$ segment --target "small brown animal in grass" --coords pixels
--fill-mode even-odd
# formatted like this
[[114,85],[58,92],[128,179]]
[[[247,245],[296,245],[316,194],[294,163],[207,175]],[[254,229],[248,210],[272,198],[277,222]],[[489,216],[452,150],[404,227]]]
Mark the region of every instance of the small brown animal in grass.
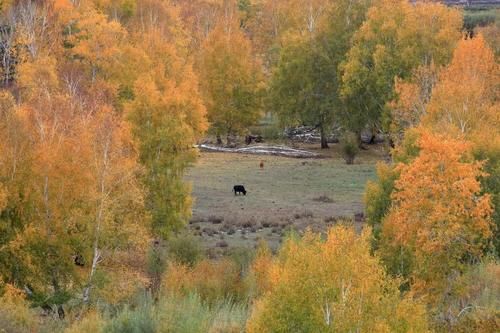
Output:
[[260,169],[263,169],[264,167],[264,161],[261,161],[260,164]]

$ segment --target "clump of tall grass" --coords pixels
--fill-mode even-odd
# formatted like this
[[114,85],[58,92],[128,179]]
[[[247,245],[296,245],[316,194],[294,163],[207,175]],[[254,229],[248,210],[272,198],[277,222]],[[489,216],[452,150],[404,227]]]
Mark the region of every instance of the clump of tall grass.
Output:
[[155,333],[158,329],[158,324],[155,318],[155,312],[154,305],[150,297],[146,296],[140,300],[140,304],[134,309],[130,308],[129,306],[125,306],[123,310],[114,317],[110,319],[104,327],[103,332],[110,333]]
[[229,333],[243,331],[247,318],[247,307],[229,300],[220,300],[211,305],[204,301],[196,293],[183,296],[174,295],[164,296],[155,304],[150,297],[142,298],[137,307],[127,306],[113,316],[104,319],[98,316],[89,316],[90,320],[84,319],[80,322],[73,325],[69,331],[73,333],[80,332],[90,329],[94,332],[117,333],[200,333],[222,332]]
[[234,303],[229,300],[220,300],[211,305],[203,302],[200,296],[196,294],[191,294],[184,297],[176,297],[172,296],[163,298],[158,306],[157,319],[160,327],[158,332],[165,333],[173,332],[182,333],[235,332],[241,332],[245,326],[247,315],[247,310],[245,306]]

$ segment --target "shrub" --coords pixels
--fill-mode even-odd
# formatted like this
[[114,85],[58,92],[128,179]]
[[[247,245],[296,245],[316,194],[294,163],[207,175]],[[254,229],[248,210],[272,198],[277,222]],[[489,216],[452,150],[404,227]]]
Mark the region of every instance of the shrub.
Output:
[[241,279],[241,274],[240,267],[233,261],[227,258],[219,260],[210,260],[206,259],[199,262],[194,267],[189,267],[185,265],[173,263],[170,265],[163,279],[164,289],[167,295],[186,295],[194,293],[199,294],[203,301],[213,304],[218,300],[223,299],[244,300],[247,294],[245,286]]
[[103,331],[107,333],[153,333],[157,332],[157,326],[154,317],[154,308],[150,299],[146,299],[139,307],[133,310],[127,307],[107,323]]
[[498,331],[499,306],[500,294],[500,282],[498,278],[500,275],[500,265],[494,260],[488,259],[480,263],[471,267],[451,285],[446,298],[433,313],[436,327],[436,331],[457,332],[477,332],[492,333]]
[[148,255],[147,268],[151,283],[151,290],[155,297],[158,293],[161,285],[161,278],[166,270],[167,264],[167,255],[166,250],[160,241],[155,241],[153,245],[150,247]]
[[275,125],[271,125],[263,127],[262,131],[262,135],[265,140],[275,140],[282,139],[283,137],[283,130],[279,127]]
[[77,321],[71,326],[63,332],[68,333],[75,333],[102,332],[105,326],[105,322],[99,314],[94,312],[86,314],[84,318],[79,321]]
[[225,248],[229,247],[228,246],[228,243],[226,241],[222,240],[216,243],[216,247]]
[[242,247],[238,247],[230,250],[228,254],[230,259],[234,262],[240,271],[241,275],[245,276],[248,271],[253,260],[255,255],[255,250],[252,248]]
[[22,292],[9,285],[5,285],[5,294],[0,299],[0,332],[20,332],[18,333],[27,332],[34,332],[38,331],[38,323],[36,319],[36,314],[29,308],[29,304],[25,300]]
[[175,237],[171,238],[168,242],[169,258],[179,263],[190,266],[194,266],[202,257],[202,249],[199,241],[193,236],[189,234],[180,234]]
[[204,333],[209,331],[210,325],[210,312],[208,306],[203,303],[200,297],[196,294],[189,294],[185,296],[173,295],[162,298],[158,306],[158,321],[160,324],[160,333],[168,333],[172,332],[181,333]]
[[[97,314],[92,312],[64,332],[74,333],[100,332],[113,333],[173,333],[233,333],[243,332],[247,317],[247,306],[236,304],[229,300],[218,300],[211,305],[203,301],[199,295],[195,293],[184,295],[169,295],[160,298],[157,303],[153,303],[152,298],[148,296],[140,298],[136,307],[129,305],[125,307],[114,316],[105,320]],[[11,332],[19,332],[15,330]]]
[[398,176],[398,172],[392,167],[383,163],[379,163],[377,166],[377,180],[369,180],[367,183],[364,197],[366,222],[372,227],[373,235],[374,235],[372,245],[373,250],[377,249],[380,238],[381,226],[382,220],[389,210],[391,203],[391,195],[394,189],[394,183]]
[[269,248],[268,243],[264,241],[260,241],[256,250],[255,257],[250,267],[250,271],[247,280],[247,282],[251,287],[252,294],[255,296],[260,296],[271,289],[271,285],[269,273],[272,266],[273,260],[271,249]]
[[208,221],[214,224],[221,224],[224,220],[224,218],[219,216],[211,215],[213,216],[209,216]]
[[208,332],[211,333],[237,333],[244,332],[244,328],[247,320],[248,312],[246,306],[238,304],[228,300],[224,300],[219,302],[211,308],[212,319],[211,317],[211,326]]
[[244,306],[238,305],[226,300],[219,301],[211,306],[203,302],[200,296],[196,294],[190,294],[184,297],[167,297],[162,299],[157,307],[158,319],[159,333],[168,333],[172,332],[179,333],[223,333],[242,332],[247,318],[247,310]]
[[334,201],[333,199],[326,195],[321,195],[321,196],[313,198],[313,201],[327,203],[333,203]]
[[427,332],[426,312],[423,306],[409,299],[401,299],[398,287],[400,281],[388,277],[378,258],[371,256],[369,243],[370,231],[366,229],[360,237],[353,228],[338,226],[330,229],[326,240],[323,240],[320,234],[306,233],[302,239],[290,239],[283,246],[277,259],[269,263],[265,261],[263,266],[264,280],[270,282],[266,292],[255,303],[251,316],[247,323],[247,332],[348,332],[352,331],[369,332]]
[[492,216],[495,224],[493,240],[493,244],[495,248],[496,256],[500,258],[500,149],[497,142],[496,147],[495,146],[494,140],[489,140],[489,135],[485,134],[484,143],[482,143],[475,148],[474,155],[475,159],[481,161],[485,161],[484,169],[488,175],[484,176],[480,179],[483,192],[491,194],[491,199],[494,210]]
[[149,306],[145,307],[141,307],[133,311],[127,308],[121,312],[118,316],[110,320],[104,328],[103,332],[112,333],[156,333],[157,331],[156,323],[153,319],[152,315],[153,309]]
[[308,218],[313,218],[314,216],[313,212],[309,210],[306,210],[301,213],[295,213],[294,216],[295,219]]
[[348,132],[346,133],[345,133],[341,140],[341,146],[343,157],[347,164],[353,164],[356,156],[359,152],[359,145],[357,136],[353,133],[352,132]]
[[283,129],[278,126],[278,124],[272,123],[273,122],[266,124],[262,124],[258,126],[253,126],[249,129],[251,134],[256,136],[260,136],[265,140],[263,141],[274,140],[278,140],[283,138],[284,136]]

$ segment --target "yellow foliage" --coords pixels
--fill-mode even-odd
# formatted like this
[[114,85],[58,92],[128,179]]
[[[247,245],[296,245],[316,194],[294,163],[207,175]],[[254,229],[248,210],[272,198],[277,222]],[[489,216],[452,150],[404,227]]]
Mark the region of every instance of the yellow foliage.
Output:
[[248,332],[282,332],[286,331],[309,332],[346,332],[356,330],[366,332],[426,332],[425,310],[419,304],[408,299],[402,300],[399,295],[398,282],[387,276],[377,258],[370,255],[370,230],[365,230],[360,237],[352,228],[340,226],[329,229],[326,240],[322,240],[320,235],[307,232],[301,240],[288,240],[269,270],[271,288],[256,302],[247,326]]
[[240,298],[244,296],[245,287],[240,275],[239,267],[232,261],[228,259],[212,260],[204,259],[191,268],[185,265],[175,263],[171,263],[163,279],[163,291],[168,294],[171,293],[183,295],[194,293],[199,294],[203,300],[210,302],[228,298]]
[[238,134],[257,121],[260,114],[260,99],[259,92],[262,88],[260,68],[258,63],[253,56],[250,41],[239,28],[236,19],[226,23],[222,22],[211,32],[202,46],[199,68],[201,86],[207,111],[207,117],[212,127],[218,135],[231,135]]
[[32,311],[31,311],[28,303],[25,299],[22,291],[9,284],[5,285],[5,293],[0,298],[0,330],[5,330],[8,332],[32,332],[37,331],[38,327],[37,315]]
[[63,332],[68,333],[77,333],[102,332],[105,326],[105,322],[102,318],[97,312],[93,311],[85,314],[82,319],[76,321],[68,328]]

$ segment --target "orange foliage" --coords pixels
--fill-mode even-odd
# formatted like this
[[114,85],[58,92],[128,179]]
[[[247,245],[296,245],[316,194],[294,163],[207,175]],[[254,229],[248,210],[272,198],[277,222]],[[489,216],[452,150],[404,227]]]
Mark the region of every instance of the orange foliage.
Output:
[[481,162],[471,162],[471,145],[466,142],[422,131],[418,144],[421,153],[409,165],[401,164],[397,167],[401,177],[395,182],[395,190],[392,195],[392,207],[383,224],[383,241],[390,246],[401,246],[409,251],[414,259],[413,276],[416,291],[421,293],[438,294],[446,288],[448,277],[454,272],[462,272],[464,264],[480,258],[492,234],[491,216],[492,210],[489,195],[481,195],[481,188],[478,178],[484,176]]
[[198,293],[205,301],[212,302],[222,299],[231,298],[236,298],[241,300],[244,296],[245,288],[241,279],[239,267],[232,261],[228,259],[222,259],[220,260],[202,260],[191,268],[185,265],[174,263],[170,265],[163,279],[163,291],[167,293],[182,294]]
[[9,284],[4,285],[4,293],[0,298],[0,326],[3,332],[36,332],[40,330],[38,314],[30,308],[28,302],[26,301],[24,292]]
[[270,270],[272,266],[273,262],[272,254],[266,243],[262,243],[257,250],[256,256],[251,265],[250,270],[250,277],[255,285],[257,295],[261,295],[270,290],[271,288]]
[[[130,25],[106,15],[110,2],[56,0],[47,2],[22,2],[12,8],[13,39],[21,54],[16,58],[15,77],[11,82],[16,98],[4,91],[0,95],[0,209],[11,212],[0,216],[2,278],[31,288],[50,302],[55,298],[61,304],[83,291],[84,302],[94,296],[116,304],[138,287],[146,285],[143,260],[150,235],[150,219],[145,210],[143,176],[146,166],[140,164],[141,148],[148,146],[158,159],[157,151],[165,152],[161,159],[171,164],[161,170],[166,183],[171,186],[171,197],[158,199],[171,205],[168,210],[171,216],[186,219],[190,205],[189,186],[182,184],[182,172],[196,154],[192,146],[206,129],[205,110],[198,92],[198,81],[185,50],[188,37],[182,28],[177,9],[170,1],[138,1],[139,12],[129,11]],[[157,132],[150,128],[141,128],[143,137],[150,135],[167,146],[159,148],[149,141],[142,147],[135,125],[123,110],[135,107],[154,111],[164,126]],[[116,279],[115,287],[100,291],[94,277],[98,274]],[[162,14],[157,19],[143,20],[146,13]],[[73,262],[76,255],[82,259],[78,266]],[[172,165],[173,160],[180,160],[174,171]]]
[[495,61],[494,55],[482,36],[480,35],[474,38],[461,40],[455,50],[451,64],[439,75],[439,80],[433,91],[432,98],[428,106],[428,113],[423,121],[424,125],[432,127],[437,131],[449,131],[454,130],[467,135],[485,131],[485,126],[492,129],[498,134],[500,127],[500,115],[497,104],[500,97],[500,67]]
[[427,105],[431,97],[433,88],[437,80],[437,68],[432,64],[429,66],[422,66],[414,70],[411,80],[407,81],[397,78],[395,84],[395,91],[398,97],[389,103],[391,110],[392,119],[391,128],[392,136],[396,143],[400,143],[403,137],[405,132],[408,128],[415,127],[420,123],[422,116],[426,114]]

